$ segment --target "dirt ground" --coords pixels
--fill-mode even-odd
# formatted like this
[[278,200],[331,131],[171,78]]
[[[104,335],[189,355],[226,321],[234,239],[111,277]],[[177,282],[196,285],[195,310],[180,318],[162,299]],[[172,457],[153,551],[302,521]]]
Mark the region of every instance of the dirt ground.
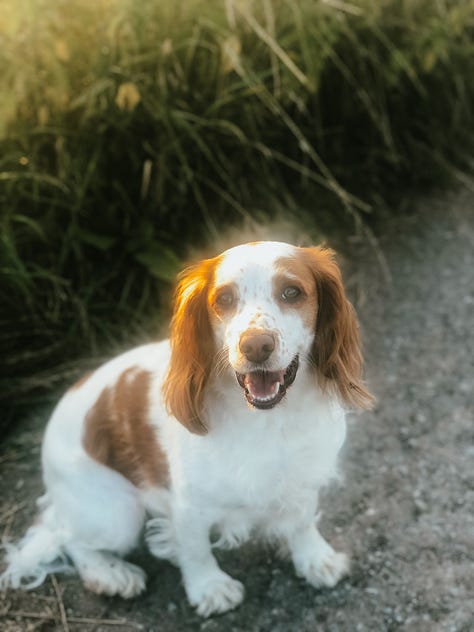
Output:
[[[274,552],[254,543],[218,556],[223,567],[246,585],[246,600],[237,611],[202,621],[187,603],[177,569],[153,558],[142,549],[132,556],[149,574],[146,594],[132,601],[99,597],[84,591],[76,576],[57,576],[33,592],[10,591],[0,597],[0,628],[6,632],[68,630],[72,632],[177,631],[237,632],[372,631],[398,630],[467,632],[474,629],[474,337],[474,192],[460,191],[419,202],[416,214],[392,219],[378,238],[392,278],[386,279],[373,250],[359,241],[351,244],[344,271],[359,313],[364,335],[368,380],[379,401],[374,412],[352,419],[341,463],[346,478],[323,497],[321,530],[335,547],[352,553],[352,574],[334,589],[315,591],[295,576],[289,562],[278,559]],[[34,500],[41,491],[39,452],[45,415],[36,413],[3,443],[0,459],[0,534],[19,536],[34,517]]]

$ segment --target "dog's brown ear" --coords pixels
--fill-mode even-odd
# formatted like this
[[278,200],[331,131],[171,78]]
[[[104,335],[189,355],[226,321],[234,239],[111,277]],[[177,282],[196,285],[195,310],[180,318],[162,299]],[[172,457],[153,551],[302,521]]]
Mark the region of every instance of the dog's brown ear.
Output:
[[353,307],[346,297],[340,271],[335,259],[335,252],[328,248],[316,247],[305,249],[316,283],[317,299],[318,303],[314,342],[311,352],[311,359],[315,365],[321,385],[335,385],[342,399],[348,406],[364,409],[372,408],[374,399],[362,382],[362,359],[360,344],[359,328]]
[[163,392],[168,411],[190,431],[199,434],[205,434],[208,430],[203,417],[203,396],[205,386],[212,368],[215,351],[215,342],[208,310],[208,293],[218,258],[203,261],[184,270],[179,277],[174,302],[174,312],[171,324],[171,357],[169,370],[163,386]]

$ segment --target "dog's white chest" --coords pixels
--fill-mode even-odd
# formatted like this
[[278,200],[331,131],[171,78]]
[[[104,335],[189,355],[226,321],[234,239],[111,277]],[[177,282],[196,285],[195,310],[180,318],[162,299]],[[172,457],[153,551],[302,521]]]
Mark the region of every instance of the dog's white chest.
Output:
[[196,447],[201,443],[201,448],[193,451],[196,460],[189,469],[195,474],[192,483],[206,498],[208,502],[234,507],[244,506],[258,511],[284,504],[300,502],[300,498],[317,493],[317,489],[335,475],[337,455],[344,440],[345,432],[344,414],[340,408],[331,410],[321,403],[317,408],[304,407],[304,414],[298,409],[291,411],[289,406],[282,406],[277,414],[262,416],[260,412],[251,411],[236,418],[226,415],[215,433],[211,430],[209,435],[196,441]]

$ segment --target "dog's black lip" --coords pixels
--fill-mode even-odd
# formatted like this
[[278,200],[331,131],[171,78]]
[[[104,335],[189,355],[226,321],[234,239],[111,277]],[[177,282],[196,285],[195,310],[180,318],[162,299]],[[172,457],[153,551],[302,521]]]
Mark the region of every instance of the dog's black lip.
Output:
[[273,399],[266,401],[253,399],[245,385],[245,374],[243,374],[236,372],[236,377],[239,384],[243,389],[248,403],[255,408],[262,410],[267,410],[273,408],[282,400],[286,393],[287,388],[292,385],[296,377],[299,365],[299,355],[296,355],[286,369],[284,376],[284,384],[279,384],[279,389]]

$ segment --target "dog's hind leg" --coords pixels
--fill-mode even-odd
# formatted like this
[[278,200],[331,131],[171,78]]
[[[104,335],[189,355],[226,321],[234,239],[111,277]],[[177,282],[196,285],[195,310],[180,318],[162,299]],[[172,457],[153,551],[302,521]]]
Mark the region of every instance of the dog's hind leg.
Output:
[[146,574],[141,568],[122,559],[108,552],[98,551],[76,543],[70,543],[66,548],[68,555],[72,560],[86,587],[93,592],[110,596],[119,595],[124,598],[130,598],[136,596],[144,590],[146,581]]

